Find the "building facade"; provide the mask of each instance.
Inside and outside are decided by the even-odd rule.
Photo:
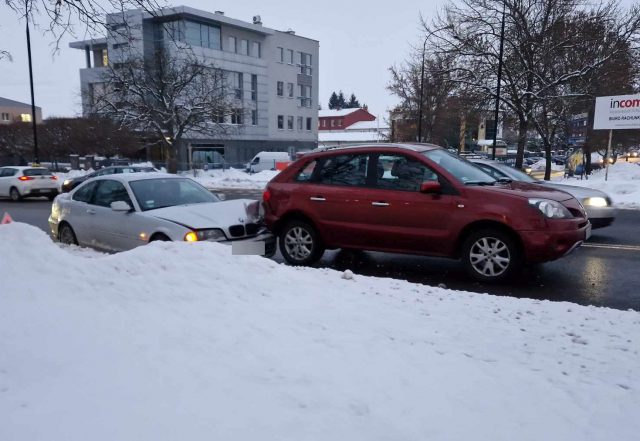
[[[32,122],[32,109],[30,104],[23,103],[16,101],[0,97],[0,124],[10,124],[16,122],[25,122],[27,123]],[[36,123],[42,123],[42,112],[40,107],[36,107],[35,117],[36,119]]]
[[[224,72],[235,93],[240,110],[220,121],[229,127],[226,134],[209,137],[189,133],[181,142],[179,161],[182,169],[208,162],[234,164],[246,162],[259,151],[286,151],[293,155],[296,151],[309,150],[317,147],[318,125],[318,87],[319,45],[318,41],[296,35],[293,31],[280,31],[264,27],[258,15],[248,22],[230,18],[220,11],[212,13],[182,6],[160,10],[152,14],[137,9],[109,15],[107,19],[107,38],[74,42],[69,46],[86,51],[86,68],[79,70],[84,115],[92,114],[92,97],[97,89],[103,86],[103,77],[108,66],[124,61],[132,53],[140,54],[146,61],[151,60],[157,49],[171,39],[178,40],[200,59],[205,60]],[[180,46],[173,45],[169,51],[173,56],[180,57]]]
[[[347,109],[329,109],[319,111],[319,131],[340,130],[345,130],[353,124],[366,121],[375,121],[376,117],[363,108],[349,108]]]

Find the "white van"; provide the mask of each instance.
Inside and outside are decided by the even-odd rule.
[[[256,173],[265,170],[276,170],[276,162],[287,162],[292,161],[288,152],[271,152],[263,151],[256,154],[254,158],[247,164],[246,168],[249,173]]]

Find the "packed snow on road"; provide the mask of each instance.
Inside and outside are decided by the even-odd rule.
[[[52,440],[363,440],[632,440],[640,434],[640,313],[470,293],[322,269],[288,267],[256,256],[232,256],[230,247],[212,243],[156,243],[114,256],[62,247],[34,227],[15,223],[0,226],[0,251],[4,257],[0,271],[0,439],[15,441]]]

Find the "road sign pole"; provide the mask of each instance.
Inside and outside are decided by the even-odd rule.
[[[605,160],[605,181],[609,180],[608,179],[608,175],[609,161],[611,148],[612,140],[612,129],[610,129],[609,132],[609,136],[607,150]]]

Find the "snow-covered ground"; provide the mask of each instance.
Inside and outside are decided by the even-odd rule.
[[[193,172],[186,172],[185,175],[193,178],[207,188],[231,188],[254,189],[263,189],[269,181],[279,173],[278,171],[262,171],[254,174],[250,174],[242,170],[232,168],[223,170],[222,169],[208,170],[209,171],[197,170],[195,178]]]
[[[605,182],[605,169],[594,171],[586,180],[582,180],[578,177],[567,178],[558,180],[558,181],[566,184],[592,188],[604,191],[613,199],[614,205],[620,208],[631,209],[640,209],[640,163],[632,163],[619,160],[618,162],[609,167],[608,180]]]
[[[254,256],[232,256],[230,248],[218,244],[156,243],[117,255],[104,255],[59,247],[38,229],[23,224],[0,225],[0,252],[5,258],[0,268],[0,440],[22,441],[45,440],[85,441],[142,440],[405,440],[519,440],[634,440],[640,432],[640,313],[462,292],[323,269],[293,268]]]

